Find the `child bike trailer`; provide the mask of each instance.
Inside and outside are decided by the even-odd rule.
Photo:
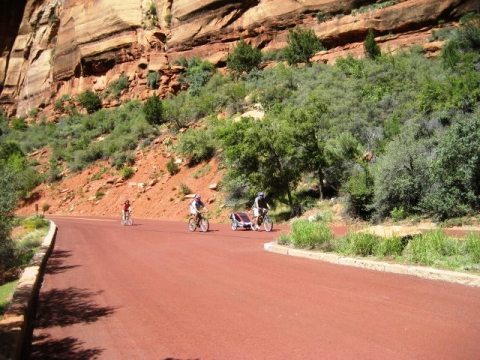
[[[241,212],[235,212],[230,215],[231,223],[231,229],[235,231],[239,228],[242,228],[247,230],[251,230],[252,228],[252,221],[248,215],[248,214]]]

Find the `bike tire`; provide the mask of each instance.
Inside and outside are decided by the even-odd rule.
[[[199,227],[202,232],[207,232],[209,229],[209,223],[207,219],[203,218],[202,218],[199,223]]]
[[[195,222],[194,219],[189,219],[188,225],[188,229],[193,232],[194,231],[196,230],[196,226],[197,227]]]
[[[269,218],[271,217],[265,216],[264,221],[263,219],[263,224],[265,231],[269,232],[272,231],[273,227],[273,221]]]
[[[234,222],[232,222],[231,224],[231,228],[234,232],[235,231],[238,229],[238,225]]]

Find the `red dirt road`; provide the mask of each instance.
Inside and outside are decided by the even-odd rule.
[[[132,227],[121,227],[117,221],[57,218],[58,231],[55,249],[49,261],[40,296],[40,301],[33,337],[31,359],[365,359],[480,359],[480,289],[421,279],[358,269],[264,252],[262,245],[280,233],[233,232],[226,225],[213,225],[210,233],[189,233],[183,223],[140,220]]]

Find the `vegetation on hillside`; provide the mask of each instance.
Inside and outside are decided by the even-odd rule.
[[[270,198],[289,205],[293,213],[300,213],[305,206],[304,192],[299,186],[314,188],[316,198],[342,196],[352,216],[379,220],[391,216],[427,215],[440,219],[470,214],[480,208],[480,82],[479,27],[475,15],[452,33],[440,59],[426,59],[418,49],[395,55],[383,55],[373,50],[374,56],[360,60],[349,57],[340,60],[333,66],[319,64],[297,67],[280,64],[265,70],[258,70],[258,50],[241,42],[231,54],[229,65],[241,77],[220,75],[209,62],[194,58],[179,60],[186,70],[182,81],[189,88],[168,99],[151,98],[145,105],[133,100],[114,110],[97,109],[95,99],[89,94],[84,105],[90,114],[82,115],[75,111],[65,115],[57,124],[40,123],[29,125],[21,119],[1,119],[1,145],[15,146],[23,160],[9,160],[22,170],[27,179],[16,193],[25,194],[40,181],[56,181],[64,168],[76,171],[99,159],[109,160],[113,166],[122,169],[133,164],[135,149],[147,146],[161,132],[175,132],[187,126],[189,130],[179,135],[175,150],[196,164],[218,155],[227,170],[222,189],[227,192],[227,203],[232,206],[250,201],[258,190],[266,190]],[[288,47],[282,53],[290,63],[309,62],[310,56],[322,46],[307,30],[292,30]],[[50,176],[39,176],[24,154],[46,146],[52,149]],[[239,118],[241,114],[254,106],[265,109],[265,119]],[[376,47],[372,37],[364,46]],[[288,55],[294,52],[303,56],[293,59]],[[191,125],[203,118],[202,127]],[[170,165],[172,175],[179,170]]]

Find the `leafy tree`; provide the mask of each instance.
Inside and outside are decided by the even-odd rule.
[[[285,55],[289,64],[292,65],[292,64],[305,63],[310,65],[310,58],[317,52],[324,49],[319,39],[316,35],[313,30],[307,29],[297,28],[299,29],[290,30],[288,36],[288,44],[285,50]]]
[[[411,127],[406,129],[393,141],[387,145],[385,153],[379,157],[375,173],[375,184],[374,205],[376,216],[381,219],[389,215],[392,210],[396,208],[402,208],[408,213],[413,213],[418,212],[420,203],[429,185],[429,176],[428,176],[432,153],[432,146],[431,141],[427,138],[422,138],[417,127]]]
[[[10,237],[11,227],[12,229],[13,213],[17,199],[17,194],[15,186],[16,182],[15,176],[6,169],[4,168],[0,168],[0,187],[3,189],[0,192],[0,285],[5,281],[5,275],[7,270],[15,265],[15,247],[13,242]]]
[[[364,42],[364,50],[367,57],[371,59],[375,59],[381,56],[381,50],[377,43],[376,43],[374,35],[374,34],[371,28],[369,30]]]
[[[242,39],[237,43],[237,44],[231,53],[229,54],[227,62],[227,67],[237,78],[243,74],[248,73],[254,69],[258,68],[262,60],[262,55],[259,49],[248,44]]]
[[[164,120],[163,119],[163,110],[162,103],[158,95],[155,94],[149,98],[146,102],[143,107],[143,111],[148,122],[153,125],[157,125],[161,124]]]
[[[299,180],[301,175],[301,171],[295,149],[290,140],[291,136],[286,129],[282,128],[278,122],[270,118],[260,121],[250,118],[243,118],[237,122],[229,121],[218,130],[218,136],[221,141],[224,151],[223,155],[231,179],[241,179],[250,189],[251,196],[257,191],[262,190],[281,196],[287,195],[287,204],[293,209],[292,190]]]
[[[97,94],[89,90],[86,91],[78,95],[78,100],[83,108],[85,108],[89,114],[93,113],[100,109],[102,105],[100,98]]]
[[[440,141],[438,145],[436,156],[429,170],[430,178],[430,184],[428,192],[422,201],[423,209],[441,219],[463,215],[474,209],[477,210],[480,206],[480,110],[471,116],[465,117],[457,121]]]

